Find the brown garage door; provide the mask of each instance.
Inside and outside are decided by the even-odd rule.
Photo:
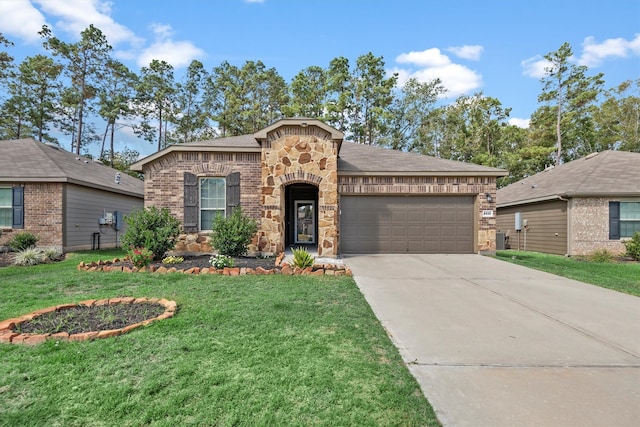
[[[363,253],[473,253],[474,198],[470,196],[341,196],[340,241],[341,252],[346,254]]]

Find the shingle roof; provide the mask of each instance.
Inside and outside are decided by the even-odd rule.
[[[115,175],[118,171],[102,164],[83,157],[78,156],[61,148],[38,142],[30,138],[15,140],[0,140],[0,182],[67,182],[89,187],[140,197],[144,195],[144,182],[124,173],[120,173],[120,184],[116,184]]]
[[[497,191],[497,207],[503,207],[515,204],[529,203],[559,197],[614,196],[640,196],[640,153],[609,150],[587,156],[546,170],[505,187]]]
[[[456,161],[443,159],[412,153],[403,152],[380,147],[360,144],[344,141],[341,145],[338,162],[338,173],[345,175],[438,175],[506,176],[508,174],[505,170]],[[258,134],[253,134],[172,145],[139,161],[131,166],[131,170],[142,171],[144,165],[164,156],[172,151],[254,151],[259,152],[261,147],[256,137]],[[275,124],[287,124],[288,120],[282,120]]]
[[[407,175],[411,174],[426,175],[453,175],[498,176],[504,176],[508,173],[501,169],[482,166],[470,163],[437,158],[420,154],[403,152],[380,147],[347,142],[343,142],[339,155],[338,164],[338,174],[364,174]]]

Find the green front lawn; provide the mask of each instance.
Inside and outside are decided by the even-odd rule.
[[[640,263],[591,262],[578,258],[532,252],[527,252],[506,250],[497,252],[497,258],[502,260],[584,282],[636,296],[640,296]]]
[[[118,337],[86,342],[71,343],[50,341],[38,346],[0,344],[0,426],[26,425],[103,426],[253,425],[410,426],[439,426],[434,413],[351,277],[265,276],[245,276],[237,277],[78,272],[78,262],[112,258],[122,253],[105,251],[76,254],[60,263],[30,267],[8,267],[0,269],[0,321],[53,305],[120,296],[163,297],[178,302],[178,315]]]

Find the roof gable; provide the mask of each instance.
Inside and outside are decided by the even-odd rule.
[[[26,139],[0,141],[0,182],[66,182],[138,197],[143,197],[143,181],[87,158],[75,155],[59,147],[46,144],[28,138]],[[116,183],[115,177],[116,173],[120,173],[120,184]]]
[[[640,196],[640,153],[607,150],[599,153],[593,153],[587,156],[546,170],[509,185],[497,191],[497,202],[500,207],[562,197],[627,196]]]

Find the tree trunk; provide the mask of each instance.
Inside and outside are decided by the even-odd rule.
[[[100,153],[99,157],[101,160],[104,156],[104,148],[109,127],[110,123],[108,122],[106,126],[104,134],[103,133],[103,138]]]
[[[111,167],[114,167],[114,142],[115,124],[115,120],[113,120],[111,124],[110,145],[110,163]]]

